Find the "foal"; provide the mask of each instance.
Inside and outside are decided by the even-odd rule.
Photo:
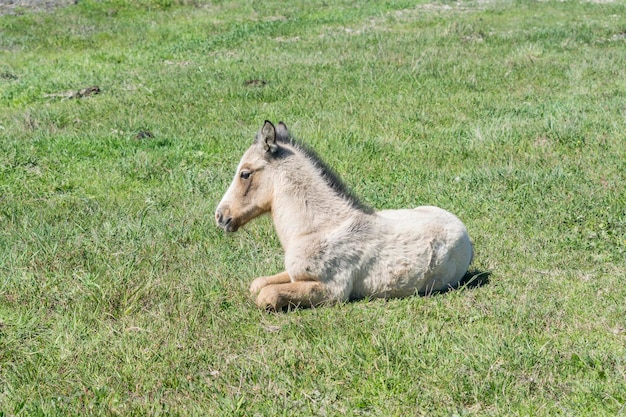
[[[292,139],[285,125],[281,122],[276,126],[266,121],[239,163],[234,179],[218,206],[215,215],[218,226],[229,232],[234,232],[252,219],[266,212],[270,213],[285,254],[285,271],[275,275],[258,277],[251,283],[250,290],[260,308],[279,309],[289,305],[314,306],[322,303],[368,297],[394,298],[443,290],[457,286],[467,270],[473,256],[473,249],[466,227],[456,216],[440,208],[425,206],[409,209],[375,211],[361,203],[314,153]]]

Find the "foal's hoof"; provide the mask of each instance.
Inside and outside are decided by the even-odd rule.
[[[283,307],[280,302],[280,293],[275,289],[270,286],[268,287],[263,287],[260,291],[258,296],[256,300],[256,303],[259,308],[271,311],[275,311]]]
[[[266,277],[259,277],[255,279],[254,279],[251,284],[249,289],[251,294],[254,295],[258,294],[262,289],[263,288],[268,285],[268,281],[267,281]]]

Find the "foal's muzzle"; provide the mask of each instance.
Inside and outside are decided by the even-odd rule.
[[[215,214],[215,218],[218,226],[224,230],[228,232],[233,232],[237,230],[237,226],[233,220],[232,216],[230,216],[230,210],[227,209],[223,210],[218,207]]]

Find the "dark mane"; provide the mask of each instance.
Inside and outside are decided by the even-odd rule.
[[[289,144],[306,156],[320,172],[322,177],[332,190],[345,200],[349,202],[352,207],[362,212],[370,214],[374,213],[373,209],[361,201],[351,189],[345,184],[334,170],[326,164],[314,150],[294,138],[289,134],[288,136],[280,135],[276,135],[276,138],[279,143]]]

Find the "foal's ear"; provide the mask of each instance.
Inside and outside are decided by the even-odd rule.
[[[278,150],[278,146],[276,142],[276,129],[270,121],[266,120],[260,132],[260,141],[266,152],[274,153]]]
[[[286,139],[289,138],[289,132],[287,126],[281,120],[276,127],[276,133],[278,137]]]

